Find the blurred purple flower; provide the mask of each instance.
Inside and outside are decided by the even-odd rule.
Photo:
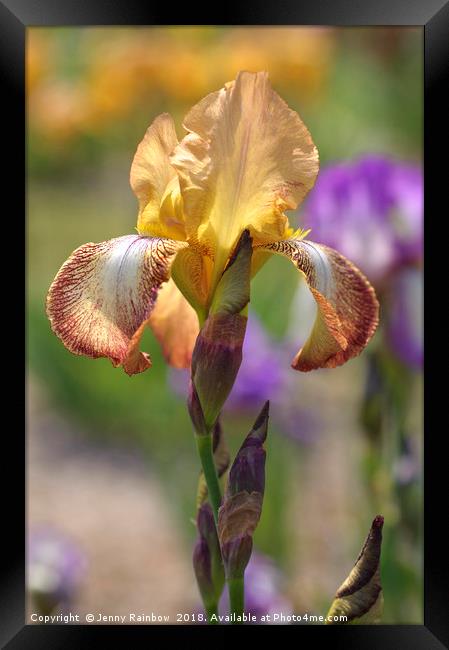
[[[57,607],[67,606],[72,600],[81,582],[87,567],[86,558],[82,552],[68,537],[51,527],[43,527],[34,530],[29,534],[28,541],[27,566],[27,583],[28,589],[35,599],[37,604],[44,610],[50,611]]]
[[[274,344],[256,317],[251,315],[248,322],[243,348],[243,360],[235,384],[223,410],[241,410],[252,409],[255,405],[258,409],[264,401],[275,399],[281,388],[283,382],[284,370],[279,352]],[[189,370],[182,370],[170,369],[169,381],[175,392],[183,396],[187,395],[189,379]]]
[[[340,251],[362,269],[377,288],[383,311],[382,324],[386,326],[385,335],[393,353],[410,367],[416,369],[422,365],[423,353],[421,312],[422,308],[422,274],[419,267],[423,257],[423,178],[420,166],[373,155],[366,155],[358,160],[331,165],[321,171],[314,189],[306,205],[302,222],[303,227],[312,229],[312,238]],[[302,287],[298,291],[296,313],[307,311],[310,306],[303,295],[304,291]]]
[[[368,155],[354,162],[348,162],[331,165],[321,171],[316,184],[305,207],[301,226],[312,229],[314,239],[340,251],[362,269],[373,283],[379,283],[393,270],[402,265],[417,262],[422,258],[423,236],[423,185],[422,172],[419,166],[389,159],[381,156]]]
[[[251,316],[248,321],[247,330],[243,347],[243,359],[237,379],[228,401],[228,408],[236,410],[250,408],[254,406],[260,407],[262,403],[268,399],[275,400],[278,393],[282,386],[284,374],[284,369],[278,349],[256,317]]]
[[[405,268],[392,278],[388,300],[388,310],[386,328],[386,335],[388,343],[399,359],[409,367],[419,369],[423,363],[423,278],[421,270],[414,268]]]
[[[293,614],[293,607],[289,600],[281,594],[282,575],[272,560],[254,550],[245,572],[245,612],[257,615],[258,623],[261,616],[268,614],[281,613],[287,615]],[[226,588],[220,602],[219,610],[222,615],[227,614],[229,602]]]

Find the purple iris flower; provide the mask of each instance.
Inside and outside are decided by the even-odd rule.
[[[422,273],[420,267],[423,257],[423,175],[419,165],[397,161],[381,156],[368,155],[353,162],[346,162],[330,165],[321,171],[316,184],[305,207],[304,215],[301,220],[303,227],[312,229],[314,238],[340,251],[364,271],[370,281],[376,285],[383,312],[382,322],[388,344],[395,355],[411,368],[420,369],[423,359],[422,322]]]
[[[64,534],[51,527],[46,526],[35,529],[30,532],[28,539],[27,566],[27,585],[37,604],[42,611],[46,613],[58,608],[64,608],[70,604],[84,576],[87,566],[86,558],[82,551]]]
[[[237,410],[252,409],[255,405],[258,409],[267,399],[275,400],[282,387],[285,373],[282,359],[279,349],[258,320],[253,316],[249,317],[243,348],[243,360],[235,383],[227,404],[230,409]]]
[[[409,367],[417,369],[422,368],[423,360],[423,277],[421,270],[416,268],[405,268],[396,274],[391,280],[390,290],[387,298],[388,304],[388,312],[386,316],[386,338],[389,345],[399,359]]]
[[[392,271],[400,266],[421,261],[423,251],[423,181],[421,168],[416,165],[397,161],[379,156],[367,155],[354,162],[346,162],[330,165],[322,170],[306,204],[302,221],[303,227],[312,229],[314,238],[341,252],[362,269],[373,283],[378,284]]]

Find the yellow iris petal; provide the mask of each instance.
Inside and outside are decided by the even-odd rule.
[[[163,237],[181,240],[185,240],[185,231],[182,210],[182,199],[180,195],[179,184],[176,172],[170,164],[169,155],[174,149],[178,142],[172,117],[167,114],[162,114],[156,118],[147,130],[145,135],[138,147],[132,163],[130,175],[130,183],[139,203],[139,211],[137,229],[140,235]]]
[[[215,276],[219,277],[231,251],[243,230],[249,228],[255,245],[284,238],[289,224],[283,210],[295,208],[313,185],[318,171],[318,154],[308,131],[299,117],[272,89],[266,72],[255,73],[241,72],[236,79],[217,92],[210,94],[190,110],[183,124],[189,133],[176,148],[171,160],[179,175],[183,198],[186,230],[188,238],[201,244],[215,260]]]

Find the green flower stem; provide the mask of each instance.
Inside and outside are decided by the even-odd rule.
[[[208,491],[209,497],[213,512],[215,523],[218,526],[218,511],[221,505],[221,492],[213,456],[212,437],[211,433],[206,435],[195,435],[197,447],[201,462]]]
[[[218,623],[218,606],[216,603],[214,606],[206,607],[205,608],[209,625],[217,625]],[[215,614],[215,619],[211,621],[211,617]]]
[[[221,505],[221,492],[217,473],[213,456],[213,439],[211,433],[204,435],[195,435],[197,447],[208,491],[209,498],[213,513],[215,524],[218,527],[218,511]],[[218,602],[210,605],[204,603],[209,625],[218,624]],[[211,620],[212,614],[216,616],[215,620]]]
[[[233,615],[242,617],[244,610],[244,578],[243,576],[240,578],[232,578],[228,580],[228,584],[230,604],[230,611]],[[243,621],[235,621],[234,624],[241,624]]]

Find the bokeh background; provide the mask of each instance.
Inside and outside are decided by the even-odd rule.
[[[360,266],[375,285],[381,300],[381,326],[366,352],[339,369],[299,374],[289,364],[304,338],[314,310],[297,271],[285,260],[276,258],[263,268],[252,285],[251,314],[242,370],[222,420],[232,450],[236,450],[266,398],[272,401],[264,511],[255,539],[247,604],[256,611],[325,614],[337,589],[354,562],[374,515],[385,515],[382,575],[385,599],[384,623],[422,623],[422,192],[422,29],[397,28],[107,28],[30,28],[27,35],[28,293],[28,561],[29,611],[101,612],[110,615],[138,612],[171,615],[199,610],[200,604],[191,567],[198,462],[185,405],[186,373],[169,370],[149,331],[141,347],[152,355],[153,369],[131,378],[105,360],[90,360],[71,355],[51,332],[45,313],[45,293],[61,264],[78,245],[134,232],[137,206],[128,181],[133,154],[149,123],[162,111],[172,112],[181,136],[183,116],[192,104],[233,78],[239,70],[268,70],[274,88],[303,117],[320,152],[321,170],[316,186],[290,221],[312,229],[311,238],[338,248]]]

